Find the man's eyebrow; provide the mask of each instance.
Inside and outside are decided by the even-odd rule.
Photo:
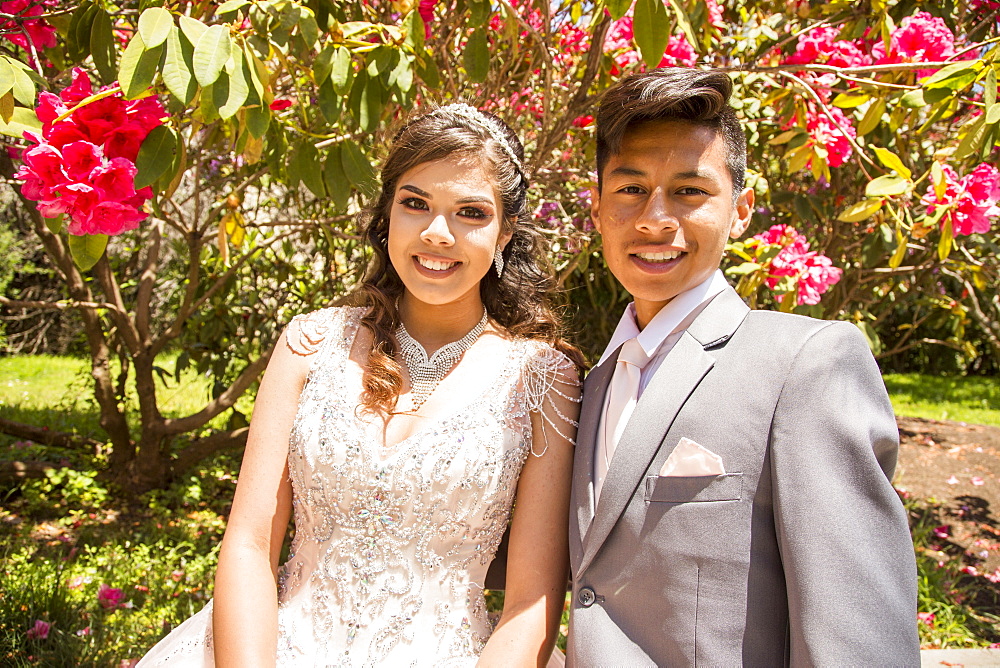
[[[429,199],[433,197],[427,192],[415,186],[406,184],[399,187],[400,190],[406,190],[414,193],[421,196]]]
[[[690,178],[713,179],[714,177],[713,173],[704,170],[694,169],[675,174],[674,177],[684,179]]]
[[[639,177],[644,176],[647,174],[642,170],[635,168],[623,166],[619,166],[612,170],[608,175],[621,176],[630,176]]]

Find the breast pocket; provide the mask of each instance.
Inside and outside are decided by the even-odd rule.
[[[730,473],[716,476],[649,476],[645,478],[644,498],[646,502],[677,503],[737,501],[742,498],[742,473]]]

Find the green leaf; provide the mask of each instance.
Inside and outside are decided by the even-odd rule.
[[[216,14],[219,15],[225,14],[237,11],[252,4],[247,0],[228,0],[221,4],[216,10]]]
[[[668,0],[668,1],[676,19],[677,23],[681,29],[690,45],[697,45],[698,41],[686,11],[684,7],[679,4],[678,0]]]
[[[351,184],[344,171],[341,146],[336,145],[329,152],[324,167],[323,176],[326,189],[333,201],[335,209],[342,211],[346,209],[348,205],[351,191]]]
[[[633,25],[634,39],[644,62],[651,68],[657,67],[663,57],[670,36],[670,19],[661,0],[636,0]]]
[[[349,89],[353,72],[352,67],[352,54],[346,47],[337,47],[332,59],[330,75],[331,81],[337,92],[343,94]]]
[[[938,257],[941,262],[944,262],[950,254],[953,244],[954,239],[952,217],[949,215],[942,228],[941,235],[938,245],[937,250]]]
[[[980,115],[967,129],[952,157],[956,160],[960,160],[981,149],[989,126],[986,123],[986,115]]]
[[[910,91],[901,97],[900,101],[903,106],[911,108],[920,108],[926,106],[927,102],[924,98],[924,91],[921,89],[916,89]]]
[[[984,85],[984,102],[987,108],[987,109],[995,104],[997,100],[997,81],[996,70],[991,68],[987,74]]]
[[[166,50],[162,78],[168,89],[180,102],[187,106],[193,100],[198,88],[193,73],[193,56],[194,48],[185,35],[176,27],[172,27],[166,41]]]
[[[755,262],[742,262],[740,265],[728,268],[725,272],[727,275],[736,276],[742,276],[757,271],[763,266]]]
[[[129,43],[122,57],[119,69],[118,80],[125,98],[131,100],[143,95],[151,85],[157,69],[163,48],[162,44],[152,49],[146,49],[140,35],[136,33]]]
[[[622,18],[626,14],[632,3],[632,0],[606,0],[604,3],[611,15],[612,19],[617,20]]]
[[[135,162],[137,172],[134,178],[136,190],[153,184],[168,169],[175,160],[178,146],[178,138],[176,134],[169,126],[161,125],[152,129],[142,143]]]
[[[104,254],[108,241],[108,236],[101,234],[80,235],[70,235],[68,241],[69,248],[75,264],[83,271],[88,271],[97,263]]]
[[[331,79],[327,78],[322,85],[319,86],[317,93],[317,100],[320,111],[328,124],[331,125],[335,124],[340,117],[342,106],[342,96],[336,92]]]
[[[193,57],[193,63],[195,76],[199,84],[203,87],[213,83],[218,79],[230,57],[232,48],[228,27],[223,25],[215,25],[208,28],[199,39],[195,46]]]
[[[873,101],[862,118],[857,127],[857,132],[858,136],[862,136],[871,132],[878,126],[886,109],[887,104],[884,99],[880,98]]]
[[[83,60],[87,56],[91,42],[92,26],[99,9],[96,3],[88,3],[87,5],[77,9],[73,14],[69,27],[67,37],[67,43],[70,59],[75,62]]]
[[[196,45],[200,39],[208,29],[206,25],[200,21],[191,18],[184,15],[179,16],[179,25],[180,29],[192,45]]]
[[[937,88],[946,88],[954,91],[963,89],[977,78],[979,71],[983,68],[980,60],[968,60],[950,64],[942,68],[922,82],[923,88],[929,90]]]
[[[7,123],[11,121],[15,107],[13,91],[11,90],[0,97],[0,121]]]
[[[487,37],[484,30],[480,28],[475,30],[468,40],[463,55],[463,64],[470,80],[477,83],[484,82],[489,72],[490,56]]]
[[[42,128],[42,123],[38,118],[34,110],[21,107],[15,107],[11,117],[6,123],[0,118],[0,134],[20,139],[24,139],[24,131],[30,131],[40,135]]]
[[[900,176],[905,179],[910,179],[912,175],[911,170],[904,165],[899,157],[887,149],[879,147],[872,147],[882,164],[888,168],[894,171]]]
[[[856,321],[855,324],[863,334],[873,355],[877,355],[882,351],[883,347],[880,337],[874,328],[865,320]]]
[[[779,145],[787,143],[796,136],[802,134],[800,129],[786,131],[774,137],[767,141],[767,145]]]
[[[365,194],[373,194],[376,179],[374,169],[357,143],[351,140],[346,140],[342,145],[342,163],[345,174],[350,182]]]
[[[426,31],[423,21],[415,5],[414,8],[406,17],[403,22],[402,26],[406,36],[404,43],[411,48],[414,52],[422,50],[424,46]]]
[[[871,197],[884,197],[902,195],[912,186],[911,182],[895,174],[891,174],[878,177],[867,184],[865,191],[866,196]]]
[[[397,87],[401,92],[406,93],[411,89],[413,81],[413,63],[408,57],[404,56],[400,58],[390,78],[394,81]]]
[[[228,63],[225,70],[232,73],[228,75],[228,88],[226,100],[220,102],[218,96],[216,99],[220,117],[224,120],[233,117],[246,101],[250,91],[249,84],[246,80],[246,71],[244,65],[242,50],[234,49],[230,59],[231,67]],[[222,90],[220,86],[216,86],[216,91]],[[223,79],[221,75],[217,83]]]
[[[246,109],[246,122],[247,128],[251,135],[259,139],[264,136],[270,123],[271,117],[270,109],[263,105],[252,107]]]
[[[15,76],[15,69],[10,63],[6,57],[0,57],[0,96],[4,95],[13,90],[16,81]]]
[[[111,17],[104,11],[100,9],[96,12],[91,30],[90,41],[91,53],[94,63],[103,83],[108,84],[115,81],[117,72],[116,67],[117,55],[115,47],[115,41]]]
[[[468,4],[470,11],[470,25],[477,26],[482,26],[486,24],[489,18],[490,10],[490,3],[486,0],[469,0]]]
[[[138,20],[138,31],[148,49],[162,44],[167,38],[170,31],[174,26],[174,19],[169,11],[161,7],[149,7],[143,11]]]
[[[322,85],[330,75],[333,67],[333,59],[338,47],[329,45],[320,51],[313,62],[312,72],[313,74],[313,79],[317,86]]]
[[[889,260],[889,267],[894,269],[899,267],[905,257],[907,249],[907,239],[902,233],[901,229],[897,225],[896,232],[896,247],[892,255]]]
[[[302,181],[314,196],[321,198],[327,197],[323,177],[323,167],[319,160],[319,153],[313,144],[307,142],[302,145],[293,158],[298,165],[297,170]]]
[[[859,222],[869,218],[881,209],[884,201],[880,198],[862,200],[848,207],[838,215],[837,220],[844,222]]]
[[[299,33],[309,49],[312,49],[319,37],[319,28],[314,14],[311,9],[301,6],[299,8],[299,22],[298,20]]]
[[[831,102],[832,105],[839,108],[855,108],[869,101],[871,98],[867,93],[859,93],[851,92],[838,94]]]
[[[54,234],[61,234],[63,227],[64,214],[60,214],[54,218],[42,218],[47,228]]]

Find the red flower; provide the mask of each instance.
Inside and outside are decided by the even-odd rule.
[[[884,42],[880,40],[872,47],[872,55],[876,60],[876,64],[882,64],[908,62],[926,62],[943,61],[954,54],[954,35],[941,18],[934,17],[926,12],[917,12],[911,16],[904,18],[897,29],[892,34],[890,40],[890,51],[886,55]],[[918,79],[934,73],[936,69],[917,70]]]
[[[940,223],[943,227],[949,218],[952,223],[953,234],[957,236],[975,233],[985,233],[990,231],[993,219],[1000,215],[1000,208],[996,205],[1000,197],[1000,171],[988,163],[981,163],[969,174],[960,179],[950,166],[944,165],[943,170],[946,187],[940,198],[937,194],[934,184],[930,185],[921,201],[926,205],[928,214],[933,214],[938,206],[950,207],[949,212],[942,217]]]
[[[281,111],[286,109],[292,106],[293,102],[287,99],[276,99],[269,104],[269,108],[273,111]]]
[[[122,589],[112,588],[105,584],[101,584],[98,593],[98,602],[104,609],[114,609],[122,606],[122,599],[124,595]]]
[[[55,6],[56,3],[50,0],[10,0],[0,3],[0,13],[20,17],[16,20],[12,19],[0,19],[0,36],[27,50],[29,41],[38,53],[43,49],[56,46],[56,30],[43,19],[30,19],[26,17],[38,16],[44,13],[46,6]]]
[[[36,620],[32,628],[27,631],[26,635],[28,639],[32,639],[45,640],[50,632],[51,624],[42,620]]]

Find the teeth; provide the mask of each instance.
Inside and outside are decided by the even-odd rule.
[[[446,270],[458,264],[458,262],[445,262],[427,259],[419,256],[417,256],[417,260],[420,265],[431,270],[440,271]]]
[[[681,255],[682,251],[672,251],[668,252],[646,253],[638,253],[636,254],[639,258],[649,262],[666,262],[675,259]]]

